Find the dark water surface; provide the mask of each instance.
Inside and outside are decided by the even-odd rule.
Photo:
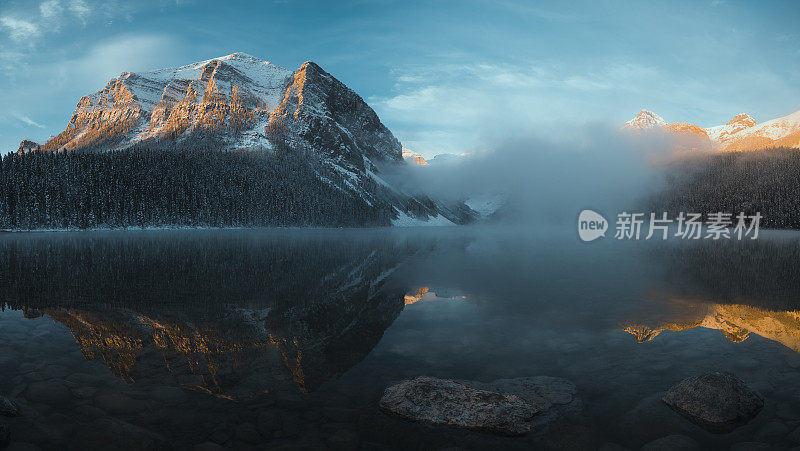
[[[649,441],[672,434],[688,435],[708,449],[727,449],[740,442],[763,442],[778,450],[800,445],[800,235],[788,232],[762,233],[760,240],[743,242],[579,243],[572,234],[500,229],[442,228],[433,230],[315,230],[38,233],[0,234],[0,392],[19,403],[24,416],[0,419],[12,429],[12,449],[194,449],[240,448],[321,449],[439,449],[455,446],[465,449],[598,449],[611,443],[636,450]],[[585,411],[525,438],[508,438],[410,423],[382,415],[376,407],[383,389],[394,381],[421,375],[484,381],[546,374],[574,381]],[[754,420],[728,434],[710,434],[671,411],[658,400],[663,392],[681,379],[710,370],[730,370],[765,395],[766,406]]]

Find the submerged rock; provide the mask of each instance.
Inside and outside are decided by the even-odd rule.
[[[577,388],[573,383],[565,379],[546,376],[537,376],[506,379],[501,379],[488,383],[472,381],[458,381],[480,389],[515,395],[535,405],[540,409],[540,413],[533,418],[531,425],[537,432],[541,432],[562,417],[578,415],[582,410],[582,403],[577,396]]]
[[[689,378],[672,387],[661,400],[670,407],[696,424],[711,432],[720,433],[729,432],[746,423],[758,414],[764,403],[763,397],[757,392],[749,388],[746,383],[731,373],[723,372],[713,372]]]
[[[500,393],[481,389],[452,380],[422,376],[388,387],[380,401],[380,408],[385,412],[408,420],[425,422],[505,435],[523,435],[531,430],[531,420],[541,409],[532,401],[523,399],[517,395]]]
[[[20,415],[18,408],[15,403],[8,398],[4,396],[0,396],[0,415],[5,416],[11,417],[15,417]]]

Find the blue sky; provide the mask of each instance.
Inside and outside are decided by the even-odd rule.
[[[442,152],[469,152],[491,145],[487,137],[523,129],[546,135],[558,126],[599,122],[622,123],[645,107],[672,121],[684,121],[706,126],[722,124],[739,112],[749,112],[758,122],[800,110],[800,34],[795,23],[800,16],[800,2],[664,1],[631,2],[613,1],[562,2],[495,1],[322,1],[228,2],[180,1],[0,0],[0,151],[15,150],[22,138],[44,139],[63,130],[79,98],[102,87],[121,72],[180,65],[242,51],[291,69],[308,60],[315,61],[365,98],[404,145],[429,157]]]

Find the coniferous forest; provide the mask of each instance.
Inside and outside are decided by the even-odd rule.
[[[715,212],[737,213],[744,212],[750,216],[760,211],[762,217],[760,226],[770,228],[800,229],[800,198],[797,193],[800,183],[800,150],[795,148],[773,148],[740,152],[726,152],[699,157],[679,162],[668,173],[666,186],[652,201],[653,211],[688,212],[707,214]]]
[[[326,168],[305,152],[263,153],[229,152],[199,147],[177,150],[144,146],[109,152],[31,152],[4,156],[0,165],[0,229],[110,228],[127,227],[168,227],[175,226],[206,227],[311,226],[377,226],[389,224],[390,207],[369,204],[359,197],[322,181],[318,174],[326,177]]]

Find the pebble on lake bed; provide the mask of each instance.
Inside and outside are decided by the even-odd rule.
[[[20,415],[19,411],[15,403],[8,398],[4,396],[0,396],[0,415],[2,416],[15,417]]]
[[[764,399],[759,393],[753,390],[743,381],[731,373],[723,372],[713,372],[686,379],[669,389],[662,399],[669,407],[710,432],[719,433],[729,432],[746,423],[758,414],[764,404]]]

